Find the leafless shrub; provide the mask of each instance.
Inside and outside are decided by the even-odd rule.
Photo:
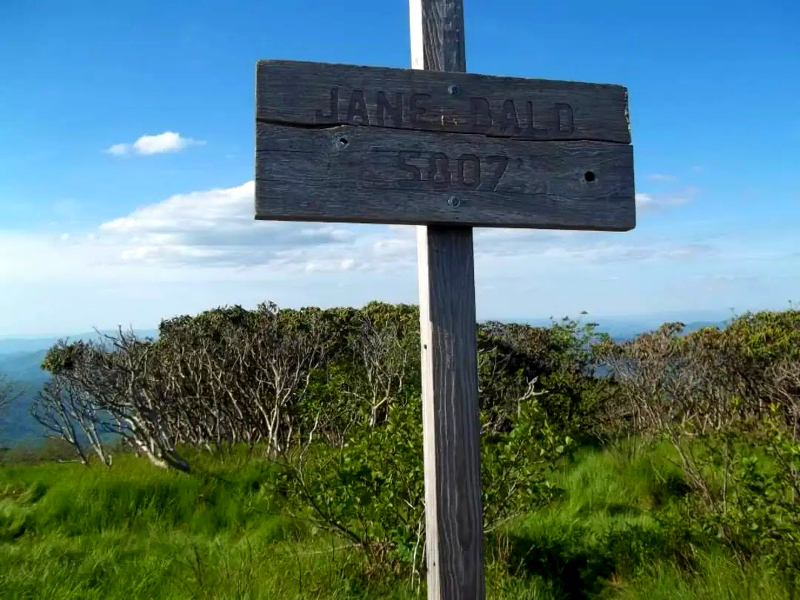
[[[44,386],[34,399],[31,408],[31,414],[47,431],[46,437],[63,440],[74,449],[81,463],[88,466],[89,451],[93,451],[103,464],[111,467],[112,457],[105,449],[100,438],[103,420],[98,409],[93,400],[84,390],[68,379],[60,376],[53,376]]]

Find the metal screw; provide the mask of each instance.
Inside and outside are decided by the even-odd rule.
[[[459,207],[461,203],[460,199],[454,196],[453,196],[449,198],[447,202],[449,206],[455,208]]]
[[[448,90],[451,95],[456,95],[458,94],[460,90],[458,86],[456,85],[450,85],[448,89]]]

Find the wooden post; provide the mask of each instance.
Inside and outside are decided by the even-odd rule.
[[[626,88],[616,85],[486,76],[466,73],[463,0],[410,0],[412,70],[280,60],[258,61],[256,83],[256,144],[255,217],[262,220],[410,224],[417,225],[422,368],[428,596],[431,600],[482,600],[485,596],[480,467],[476,316],[472,227],[516,227],[577,230],[627,231],[635,227],[634,173]]]
[[[478,600],[485,598],[483,529],[480,471],[480,437],[473,240],[472,227],[418,226],[418,266],[422,364],[424,470],[425,474],[427,582],[429,600]],[[410,0],[412,68],[439,71],[466,72],[463,0]],[[460,200],[454,195],[452,203],[457,204]]]

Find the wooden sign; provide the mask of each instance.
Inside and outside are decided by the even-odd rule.
[[[634,182],[626,90],[623,86],[477,75],[461,73],[289,61],[259,61],[257,69],[256,219],[280,220],[544,228],[626,231],[635,227]]]
[[[417,224],[425,492],[427,591],[429,600],[483,600],[485,592],[479,440],[480,436],[473,241],[472,226],[548,228],[625,231],[635,227],[634,175],[626,89],[620,86],[466,74],[463,0],[409,0],[412,70],[287,61],[262,61],[257,64],[255,219],[410,224]]]

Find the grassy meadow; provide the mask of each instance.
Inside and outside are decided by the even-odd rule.
[[[251,310],[231,306],[162,322],[157,341],[123,333],[94,342],[57,343],[41,363],[51,377],[31,404],[31,415],[60,442],[34,450],[22,447],[0,454],[0,599],[264,599],[425,598],[424,490],[418,309],[412,306],[371,303],[362,308],[282,310],[270,303]],[[722,329],[710,327],[687,333],[675,322],[621,343],[597,332],[594,324],[564,320],[546,328],[491,322],[478,325],[479,413],[487,591],[490,599],[602,600],[782,600],[800,599],[800,310],[741,315]],[[105,445],[110,432],[121,437],[119,448]]]
[[[316,530],[311,523],[287,515],[285,501],[269,491],[276,472],[269,462],[239,451],[222,458],[199,454],[192,459],[198,466],[192,475],[160,469],[131,454],[118,454],[112,468],[65,463],[8,460],[0,470],[0,596],[4,599],[177,599],[424,598],[425,589],[406,575],[374,570],[362,552],[345,539]],[[627,443],[604,449],[585,448],[562,460],[551,479],[561,493],[549,505],[521,516],[486,537],[487,597],[508,600],[591,598],[648,599],[789,599],[790,590],[773,569],[756,561],[742,569],[730,552],[713,540],[692,540],[673,513],[689,492],[668,444],[639,448]]]

